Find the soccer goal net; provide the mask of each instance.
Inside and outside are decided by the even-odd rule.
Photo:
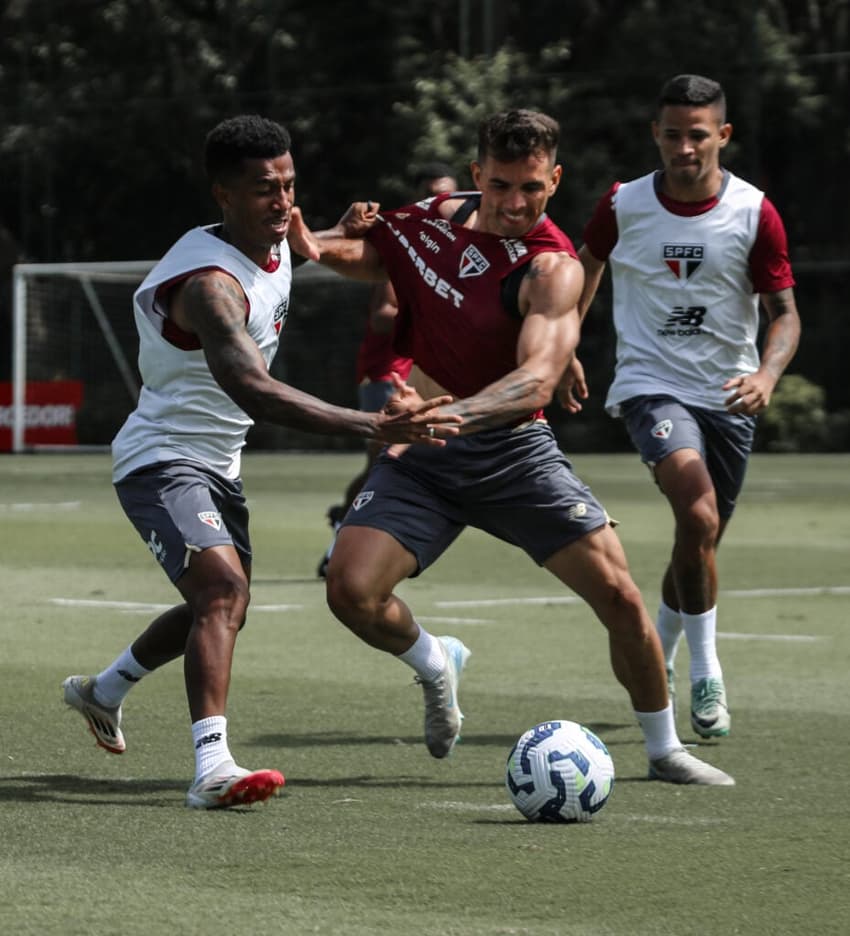
[[[155,261],[89,263],[19,264],[13,270],[12,380],[0,383],[0,451],[35,451],[70,448],[106,448],[135,405],[141,385],[137,367],[138,342],[132,306],[133,293]],[[369,285],[346,280],[315,264],[307,262],[294,271],[291,310],[271,372],[277,378],[337,404],[356,407],[355,362],[357,346],[365,326]],[[328,438],[259,424],[249,436],[249,446],[264,448],[349,448],[358,441]]]

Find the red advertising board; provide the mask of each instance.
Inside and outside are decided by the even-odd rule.
[[[26,383],[24,442],[25,446],[42,445],[77,445],[76,423],[83,396],[83,385],[81,381],[69,380],[54,381],[34,381]],[[13,411],[13,386],[11,382],[0,382],[0,451],[12,451]]]

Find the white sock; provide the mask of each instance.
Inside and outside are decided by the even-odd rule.
[[[666,665],[672,669],[679,644],[683,631],[683,625],[680,612],[672,609],[662,600],[659,605],[656,620],[656,628],[661,642]]]
[[[722,678],[722,671],[716,650],[716,607],[699,614],[681,614],[690,653],[690,678],[692,683],[707,677]]]
[[[120,705],[125,697],[133,686],[151,671],[140,665],[133,655],[130,646],[105,669],[95,677],[94,694],[96,701],[109,708]]]
[[[446,666],[445,655],[439,640],[420,626],[419,635],[413,645],[406,651],[397,657],[414,669],[419,676],[427,682],[434,680],[443,672]]]
[[[211,716],[192,723],[192,733],[195,750],[196,769],[195,774],[196,781],[212,771],[223,762],[233,760],[227,741],[227,721],[225,716]]]
[[[668,703],[665,709],[655,712],[634,712],[643,732],[647,753],[650,760],[654,760],[682,747],[675,728],[672,705]]]

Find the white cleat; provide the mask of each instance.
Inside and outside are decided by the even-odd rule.
[[[662,757],[649,762],[649,779],[663,781],[678,784],[692,784],[730,786],[735,785],[735,781],[731,776],[693,756],[683,748],[679,748]]]
[[[250,771],[240,767],[231,761],[221,765],[206,776],[195,782],[189,789],[186,796],[186,805],[191,808],[204,809],[220,809],[262,802],[279,793],[285,782],[283,775],[275,770]]]
[[[444,758],[451,752],[460,734],[463,716],[459,706],[457,691],[461,673],[471,653],[469,649],[457,638],[445,636],[438,638],[446,658],[446,666],[442,674],[433,681],[426,681],[417,676],[415,681],[422,685],[425,703],[425,741],[431,755],[436,758]]]
[[[86,721],[99,746],[114,754],[122,754],[126,749],[125,740],[120,727],[122,718],[121,705],[112,708],[104,706],[97,702],[94,695],[95,677],[83,675],[74,675],[66,678],[63,683],[64,697],[65,703],[82,714]]]

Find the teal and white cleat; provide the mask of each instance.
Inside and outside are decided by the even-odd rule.
[[[458,700],[457,691],[461,673],[470,655],[471,651],[458,639],[450,636],[444,636],[438,638],[446,658],[446,668],[438,678],[432,681],[426,681],[417,676],[414,680],[422,685],[425,703],[425,741],[431,755],[436,758],[444,758],[451,752],[459,736],[463,719]]]
[[[97,702],[94,693],[95,677],[83,675],[72,675],[63,680],[64,702],[82,714],[86,721],[99,746],[114,754],[122,754],[126,748],[124,737],[120,727],[122,718],[121,705],[112,708],[104,706]]]
[[[724,684],[721,678],[707,677],[694,683],[691,688],[691,721],[693,729],[701,736],[705,738],[728,736],[730,732],[730,716],[727,704]]]

